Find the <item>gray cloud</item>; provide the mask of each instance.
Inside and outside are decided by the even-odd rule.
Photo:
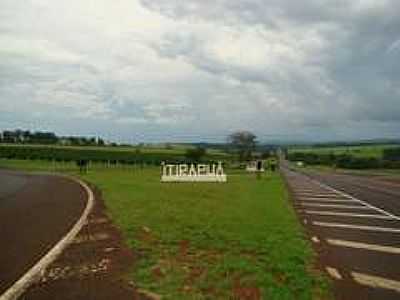
[[[110,2],[99,0],[93,6],[90,1],[23,0],[3,0],[0,5],[0,124],[1,128],[22,127],[55,130],[61,133],[101,134],[113,139],[127,141],[180,139],[189,140],[197,139],[222,140],[227,133],[239,129],[249,129],[264,137],[323,139],[390,137],[399,137],[400,121],[399,89],[400,67],[400,3],[396,1],[307,1],[299,3],[288,0],[193,1],[151,0]]]

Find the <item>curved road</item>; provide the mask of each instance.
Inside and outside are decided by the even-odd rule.
[[[0,170],[0,275],[0,296],[54,246],[72,227],[80,217],[85,207],[87,199],[85,191],[79,184],[65,178],[47,175],[29,175],[12,171]]]

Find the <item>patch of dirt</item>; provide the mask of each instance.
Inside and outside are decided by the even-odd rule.
[[[99,190],[92,187],[95,193],[95,206],[89,217],[87,222],[73,242],[64,252],[43,274],[39,282],[30,287],[21,299],[38,300],[55,299],[59,300],[94,299],[106,300],[113,299],[123,300],[148,299],[153,298],[144,293],[138,292],[133,283],[126,280],[124,276],[135,263],[135,254],[124,243],[121,234],[105,213],[105,207]]]
[[[260,289],[254,286],[247,284],[243,284],[240,279],[241,278],[238,278],[234,280],[233,291],[234,299],[241,300],[261,300],[261,293]]]

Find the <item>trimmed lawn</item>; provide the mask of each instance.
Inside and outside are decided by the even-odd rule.
[[[91,172],[84,178],[94,183],[103,191],[103,195],[112,218],[122,230],[130,247],[140,254],[140,258],[129,277],[140,287],[163,295],[165,299],[229,299],[249,294],[267,299],[297,299],[328,298],[328,288],[326,282],[316,271],[312,271],[313,253],[303,234],[290,203],[281,177],[277,174],[269,174],[258,180],[253,176],[241,173],[228,177],[228,184],[200,183],[183,183],[179,184],[159,183],[159,168],[148,168],[144,170],[129,173],[116,170]]]
[[[314,268],[314,255],[310,244],[307,240],[297,219],[288,197],[283,181],[279,174],[267,173],[260,179],[242,172],[228,172],[228,183],[160,183],[159,168],[145,168],[141,170],[102,169],[91,171],[82,177],[101,189],[109,214],[122,231],[127,243],[138,255],[138,260],[126,277],[134,282],[136,286],[162,295],[166,299],[332,299],[329,282],[321,273]],[[8,161],[0,160],[0,166],[16,167],[20,169],[43,170],[52,168],[50,163]]]

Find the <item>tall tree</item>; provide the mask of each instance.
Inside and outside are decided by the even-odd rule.
[[[235,132],[228,136],[228,141],[232,146],[234,148],[238,150],[239,156],[239,160],[242,161],[246,159],[250,159],[251,157],[252,152],[254,149],[256,145],[256,135],[249,131],[237,131],[239,132]]]

